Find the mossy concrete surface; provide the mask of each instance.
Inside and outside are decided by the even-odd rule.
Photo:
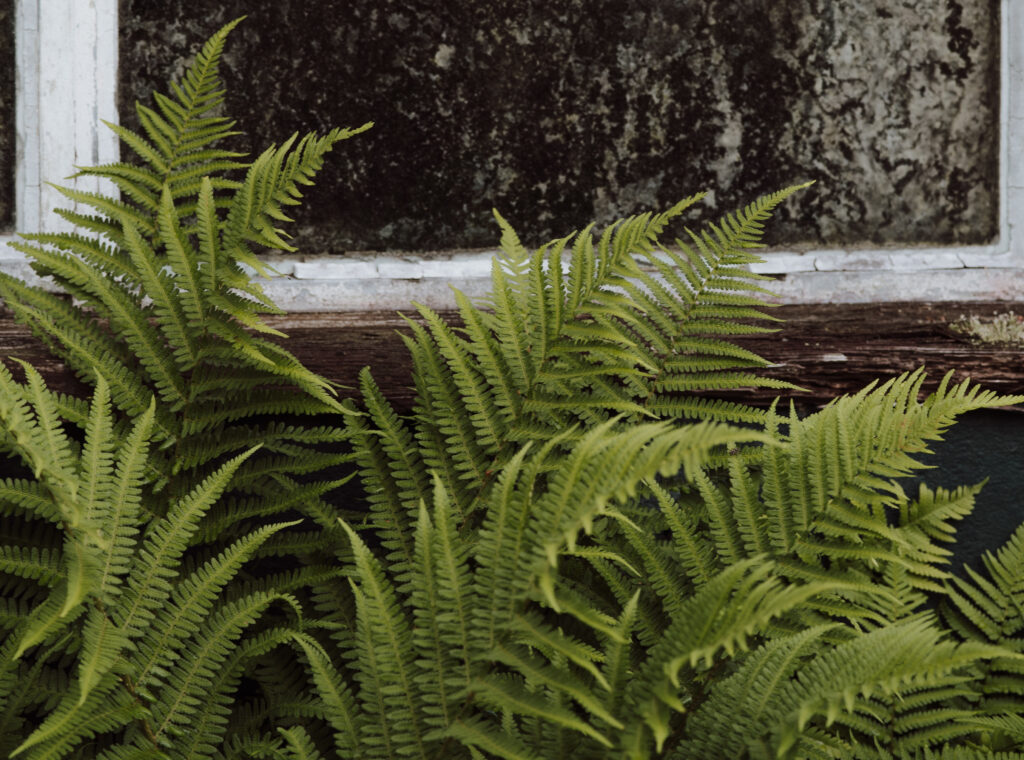
[[[996,236],[998,199],[999,5],[998,0],[653,0],[525,0],[516,3],[437,0],[283,0],[255,4],[245,0],[121,0],[119,88],[122,118],[133,124],[132,103],[183,70],[188,55],[221,24],[248,13],[229,45],[224,67],[231,93],[227,108],[247,133],[243,144],[257,149],[299,131],[376,121],[373,131],[341,146],[298,218],[298,238],[306,253],[341,253],[354,250],[430,251],[493,246],[498,236],[489,210],[496,206],[534,245],[596,221],[665,206],[701,188],[715,191],[703,210],[710,219],[784,185],[814,179],[820,184],[787,204],[769,227],[770,243],[814,247],[987,243]]]

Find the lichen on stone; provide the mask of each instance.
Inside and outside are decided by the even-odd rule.
[[[991,344],[1015,346],[1024,346],[1024,316],[1015,314],[1013,310],[984,318],[973,315],[963,315],[955,322],[949,326],[951,330],[966,337],[972,342],[978,344]]]

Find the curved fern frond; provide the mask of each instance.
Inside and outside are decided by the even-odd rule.
[[[979,644],[959,644],[941,639],[941,632],[924,620],[896,625],[870,632],[818,657],[803,667],[799,680],[787,683],[778,692],[773,705],[777,721],[773,727],[773,742],[780,757],[798,757],[798,736],[815,716],[824,716],[827,725],[838,719],[842,712],[853,713],[861,705],[870,710],[864,702],[877,693],[913,692],[917,689],[947,685],[946,676],[1002,654],[998,648]]]
[[[361,738],[363,717],[349,686],[336,669],[327,654],[317,642],[309,636],[295,635],[294,640],[303,650],[320,698],[323,702],[326,718],[334,730],[335,747],[341,755],[357,753],[362,745]]]

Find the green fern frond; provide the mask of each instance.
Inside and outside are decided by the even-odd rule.
[[[682,741],[676,752],[678,756],[740,757],[760,732],[770,728],[778,692],[792,680],[806,660],[819,652],[818,642],[831,626],[817,626],[807,628],[791,636],[775,639],[752,653],[736,674],[718,683],[710,697],[687,721],[687,738]]]
[[[704,254],[692,253],[687,265],[703,278],[695,288],[676,294],[645,273],[637,262],[644,259],[661,266],[664,258],[656,239],[668,223],[700,198],[695,195],[663,213],[638,216],[608,228],[595,244],[589,227],[571,241],[559,240],[531,254],[523,247],[509,225],[498,215],[503,237],[503,257],[494,262],[492,291],[484,311],[456,292],[464,328],[449,329],[432,309],[418,308],[425,325],[410,320],[406,342],[412,357],[417,394],[414,433],[423,463],[440,473],[448,493],[462,511],[475,505],[474,494],[511,455],[515,444],[545,439],[580,422],[591,428],[623,412],[631,422],[650,415],[761,420],[764,414],[741,405],[666,396],[670,387],[698,389],[750,386],[791,387],[753,375],[727,371],[737,366],[761,366],[766,362],[717,338],[704,338],[707,332],[739,334],[752,329],[739,322],[755,313],[749,303],[720,303],[719,289],[749,288],[750,275],[742,268],[755,259],[746,250],[759,234],[759,224],[793,189],[763,199],[732,220],[705,234]],[[405,498],[405,511],[414,511],[417,499],[398,496],[401,487],[385,488],[381,482],[377,504],[386,497],[393,510]],[[386,421],[388,439],[405,438],[392,414]],[[714,358],[732,354],[733,363],[725,366],[709,364]],[[369,449],[378,446],[361,434]],[[571,247],[566,268],[562,258]]]
[[[243,538],[178,582],[163,608],[156,614],[150,628],[152,633],[140,640],[131,661],[136,688],[154,688],[150,681],[160,683],[160,673],[166,670],[167,664],[187,653],[190,645],[189,638],[212,613],[216,601],[224,588],[237,574],[242,566],[268,538],[278,531],[297,523],[268,524]]]
[[[546,723],[554,724],[596,740],[602,745],[609,748],[613,747],[612,741],[588,723],[578,717],[570,710],[553,701],[544,699],[535,691],[529,691],[512,679],[493,677],[483,681],[476,681],[473,686],[474,694],[484,705],[516,715],[528,715],[543,719]]]
[[[170,755],[175,758],[210,757],[225,746],[225,736],[233,726],[239,694],[239,681],[258,659],[287,644],[295,633],[292,627],[282,626],[265,629],[256,634],[248,636],[235,647],[219,669],[201,698],[201,702],[190,722],[188,732],[174,742]]]
[[[590,684],[585,682],[566,669],[554,667],[542,659],[531,654],[530,649],[510,644],[500,644],[485,655],[489,660],[503,664],[513,669],[516,674],[522,676],[526,684],[533,688],[540,686],[561,694],[574,701],[588,713],[611,728],[621,730],[626,726],[603,704],[601,697],[611,701],[616,693],[612,683],[608,682],[608,695],[598,694],[593,691]],[[607,659],[603,665],[608,665]],[[589,735],[587,731],[582,732]]]
[[[776,696],[774,708],[781,719],[774,727],[776,747],[781,758],[796,749],[799,734],[814,716],[821,714],[829,724],[844,710],[849,713],[857,709],[858,699],[868,699],[875,693],[887,694],[924,687],[944,686],[946,675],[1000,655],[1000,649],[984,645],[955,643],[941,640],[941,633],[926,621],[901,624],[877,630],[851,641],[803,666],[799,680],[785,685]]]
[[[1007,542],[996,552],[983,554],[984,573],[965,566],[964,575],[950,577],[945,584],[945,597],[940,608],[945,622],[965,641],[990,643],[1004,647],[1008,656],[990,661],[982,671],[978,687],[982,705],[987,712],[1020,711],[1024,705],[1024,667],[1012,656],[1021,654],[1020,632],[1024,625],[1024,617],[1021,612],[1024,601],[1024,528],[1018,528]]]
[[[144,716],[143,712],[127,692],[115,690],[110,686],[102,690],[95,688],[85,702],[79,703],[74,699],[66,700],[21,744],[11,753],[11,757],[19,757],[30,760],[64,756],[79,743],[111,730],[119,729]]]
[[[45,587],[51,587],[64,577],[64,573],[59,552],[45,548],[41,549],[36,547],[16,545],[5,545],[0,547],[0,571],[17,577],[36,581]]]
[[[382,567],[356,533],[343,523],[351,541],[359,584],[353,584],[357,614],[356,646],[359,655],[355,665],[360,686],[359,698],[368,719],[363,724],[362,741],[366,748],[386,755],[418,753],[424,755],[424,739],[423,712],[415,680],[416,668],[411,623]]]
[[[295,251],[281,236],[281,230],[273,225],[279,221],[290,221],[282,212],[282,205],[295,205],[300,196],[299,185],[312,185],[312,176],[321,168],[324,157],[336,143],[370,128],[373,124],[369,123],[355,129],[334,129],[323,137],[307,136],[296,142],[297,135],[293,135],[282,146],[269,148],[254,161],[228,212],[223,246],[236,260],[248,264],[262,274],[266,273],[264,266],[250,252],[246,243],[252,242],[272,248]]]
[[[446,736],[456,739],[464,745],[480,751],[473,757],[486,757],[479,752],[485,752],[489,755],[507,760],[541,760],[541,756],[532,750],[519,738],[506,732],[501,732],[492,724],[481,717],[466,719],[461,719],[452,724],[446,732]]]
[[[322,757],[313,744],[309,736],[301,726],[289,729],[278,729],[286,744],[286,751],[283,756],[291,760],[322,760]]]
[[[350,687],[336,669],[327,654],[315,640],[308,636],[296,635],[295,640],[303,650],[320,698],[324,703],[326,718],[334,730],[335,746],[340,755],[357,753],[361,746],[361,727],[363,719]]]
[[[452,522],[451,510],[439,488],[434,513],[436,524],[431,520],[425,506],[421,508],[420,520],[416,530],[414,563],[408,582],[414,621],[413,640],[420,662],[431,662],[431,668],[418,678],[421,685],[426,724],[443,727],[450,725],[461,703],[460,696],[470,687],[472,651],[469,631],[473,601],[467,557],[470,548],[459,540]]]
[[[231,656],[237,640],[273,602],[282,601],[298,611],[297,601],[288,595],[257,592],[220,606],[199,628],[187,648],[188,656],[166,674],[166,683],[151,706],[153,729],[156,738],[176,736],[187,732],[189,723],[193,718],[210,682]]]
[[[250,451],[227,463],[171,508],[164,519],[151,523],[143,537],[139,552],[146,560],[145,571],[134,573],[127,582],[125,591],[119,600],[115,618],[119,626],[134,639],[152,624],[156,610],[171,596],[171,588],[167,578],[174,577],[176,564],[188,546],[189,538],[196,529],[203,515],[224,490],[235,471],[252,452]]]

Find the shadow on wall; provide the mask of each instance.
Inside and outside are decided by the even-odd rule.
[[[947,433],[943,442],[933,445],[934,455],[923,459],[937,469],[925,472],[922,479],[931,487],[941,486],[948,488],[973,484],[989,479],[979,495],[973,513],[962,522],[957,533],[956,552],[950,568],[958,573],[963,563],[980,566],[980,557],[986,551],[998,549],[1024,520],[1024,413],[994,410],[980,410],[964,415]]]

